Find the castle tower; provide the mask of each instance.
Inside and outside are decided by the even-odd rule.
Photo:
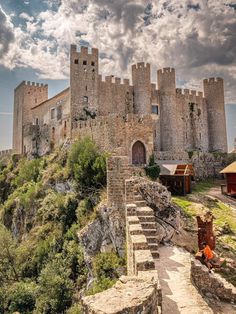
[[[86,119],[86,112],[90,111],[96,113],[98,109],[98,74],[99,70],[98,55],[98,49],[92,49],[90,54],[87,47],[81,47],[81,51],[78,52],[75,45],[71,45],[70,75],[71,101],[71,118],[72,128],[76,127],[77,123],[80,119]]]
[[[176,92],[175,73],[175,69],[171,68],[165,68],[157,71],[157,75],[158,87],[160,98],[160,108],[161,106],[160,115],[160,121],[161,143],[161,151],[175,151],[181,148],[177,140],[181,138],[180,134],[180,130],[178,126],[179,121],[178,120],[179,116],[176,99]]]
[[[150,64],[146,64],[143,62],[139,63],[136,64],[138,65],[132,65],[132,78],[134,89],[134,113],[141,114],[150,114],[151,112],[151,91],[150,70]]]
[[[23,81],[19,86],[15,88],[14,93],[14,105],[13,128],[13,149],[14,153],[20,154],[24,153],[23,128],[28,124],[33,123],[32,112],[31,114],[31,109],[39,104],[44,101],[48,99],[48,85],[41,84],[33,82],[27,82]]]
[[[227,152],[227,143],[226,122],[225,113],[224,90],[224,83],[222,78],[210,78],[208,79],[204,79],[203,83],[204,87],[204,94],[206,99],[207,107],[208,118],[209,138],[209,151],[213,151],[217,150]]]

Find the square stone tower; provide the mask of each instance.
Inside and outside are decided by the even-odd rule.
[[[27,82],[23,81],[19,86],[15,88],[14,93],[14,105],[13,128],[13,152],[19,154],[24,153],[24,148],[23,133],[24,127],[28,124],[33,123],[32,111],[31,109],[39,104],[44,101],[48,99],[48,85],[41,84],[33,82]]]
[[[92,48],[90,54],[87,47],[81,47],[81,52],[77,51],[76,46],[71,44],[70,77],[71,118],[72,129],[76,126],[78,121],[85,119],[86,115],[88,111],[96,113],[98,109],[98,73],[99,69],[98,56],[98,49]]]

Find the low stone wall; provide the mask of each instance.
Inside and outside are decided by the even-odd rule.
[[[127,314],[131,313],[154,314],[158,313],[158,282],[156,282],[154,277],[150,278],[146,278],[132,277],[122,276],[116,284],[112,288],[105,291],[97,294],[93,296],[86,297],[82,300],[83,312],[85,314]]]
[[[229,283],[217,273],[210,274],[206,266],[201,264],[201,262],[195,259],[191,259],[191,279],[193,283],[199,291],[203,296],[208,296],[212,298],[220,299],[220,300],[236,304],[236,289],[233,285]]]
[[[2,157],[11,155],[13,152],[13,150],[11,149],[6,150],[0,151],[0,159]]]

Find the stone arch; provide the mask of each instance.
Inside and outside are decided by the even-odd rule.
[[[132,146],[132,164],[137,165],[141,165],[146,164],[146,149],[144,143],[139,140],[135,142],[134,143]]]

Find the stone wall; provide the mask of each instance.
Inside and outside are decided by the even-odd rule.
[[[233,285],[229,283],[223,278],[218,274],[215,273],[210,275],[206,266],[201,264],[201,262],[195,259],[192,259],[191,264],[191,279],[193,283],[198,289],[203,296],[207,296],[214,299],[215,298],[224,301],[236,304],[236,289]]]
[[[114,155],[123,156],[129,156],[129,162],[132,163],[132,146],[137,141],[141,141],[145,145],[146,151],[146,160],[148,161],[150,155],[152,154],[154,145],[154,125],[155,121],[151,115],[142,116],[140,115],[130,114],[125,116],[113,115],[103,117],[99,117],[85,121],[79,122],[76,128],[72,130],[72,139],[83,138],[88,136],[92,138],[102,150],[113,153]]]
[[[9,158],[10,158],[11,154],[12,156],[13,150],[11,149],[6,150],[0,151],[0,160],[5,160]]]

